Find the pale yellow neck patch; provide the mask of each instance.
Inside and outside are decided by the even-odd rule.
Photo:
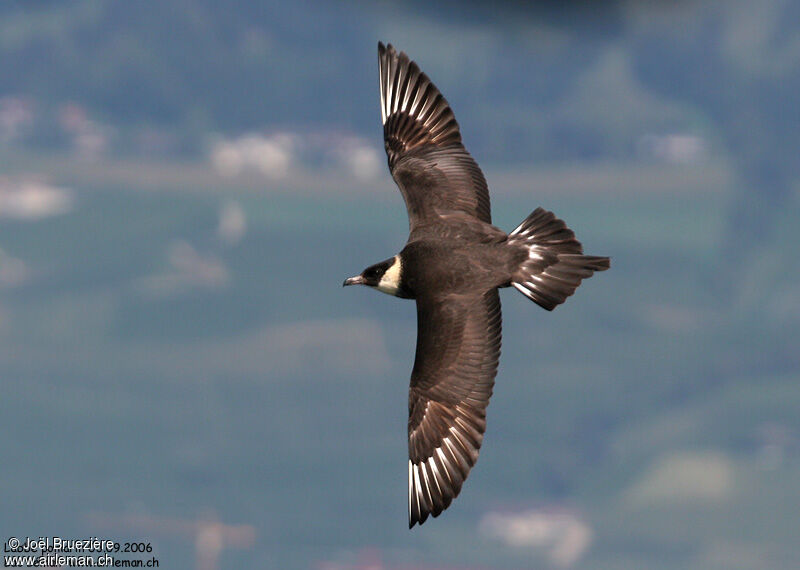
[[[392,264],[382,277],[376,288],[380,291],[392,295],[396,295],[400,287],[402,268],[401,260],[399,255],[395,255],[393,264]]]

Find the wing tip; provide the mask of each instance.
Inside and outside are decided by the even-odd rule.
[[[391,42],[385,42],[378,40],[378,48],[379,56],[383,56],[385,55],[401,57],[406,56],[405,52],[400,51],[399,54]]]
[[[430,517],[436,518],[450,506],[455,498],[460,494],[463,484],[477,461],[479,451],[482,441],[483,429],[474,434],[474,443],[465,432],[451,441],[451,436],[447,436],[426,460],[409,460],[408,509],[409,530],[417,524],[421,525]],[[449,429],[450,434],[460,433],[458,428],[453,427]]]
[[[426,144],[441,146],[461,143],[459,126],[448,102],[419,66],[402,51],[397,51],[392,44],[379,41],[378,46],[381,104],[381,119],[384,126],[384,138],[391,164],[394,156],[412,148]]]

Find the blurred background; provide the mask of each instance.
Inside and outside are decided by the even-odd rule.
[[[461,569],[511,568],[777,570],[800,567],[800,266],[799,262],[800,2],[785,0],[748,1],[473,3],[177,0],[163,3],[26,1],[0,6],[0,536],[107,537],[151,543],[162,568]],[[514,291],[504,291],[504,348],[481,458],[458,499],[444,515],[409,533],[406,523],[406,400],[416,332],[414,305],[363,289],[342,289],[341,280],[401,249],[407,233],[406,210],[385,166],[380,123],[376,45],[380,38],[408,52],[449,98],[469,149],[490,180],[495,224],[508,231],[540,204],[575,228],[588,253],[613,257],[612,270],[587,281],[564,307],[547,314]]]

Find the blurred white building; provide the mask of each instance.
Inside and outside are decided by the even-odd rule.
[[[640,156],[672,164],[690,164],[699,162],[707,156],[708,146],[704,138],[694,134],[684,133],[671,133],[667,134],[648,134],[641,137],[637,143],[637,151]]]
[[[570,567],[580,561],[590,547],[593,537],[592,529],[580,514],[572,510],[558,507],[534,508],[522,511],[508,512],[490,512],[483,517],[480,523],[480,530],[483,535],[501,542],[510,547],[540,551],[551,564],[561,567]]]
[[[380,174],[384,159],[381,151],[363,138],[350,133],[330,132],[279,132],[268,135],[253,133],[231,138],[221,138],[211,145],[209,159],[213,167],[220,175],[229,177],[247,173],[258,173],[269,179],[280,180],[294,173],[314,171],[331,172],[357,179],[361,182],[373,180]]]
[[[222,259],[212,253],[201,252],[185,240],[174,240],[168,247],[166,252],[168,265],[165,271],[140,279],[135,286],[139,291],[151,297],[162,297],[178,294],[189,290],[198,289],[217,290],[222,289],[229,285],[231,278],[230,272]]]
[[[97,160],[109,150],[112,128],[89,118],[87,110],[81,105],[74,103],[66,103],[59,108],[58,119],[60,125],[63,130],[70,138],[71,147],[78,157],[87,160]]]
[[[213,144],[210,153],[210,158],[212,165],[217,172],[224,176],[235,176],[247,171],[255,171],[268,178],[277,179],[285,178],[290,172],[293,165],[296,143],[294,135],[285,133],[279,133],[268,136],[257,134],[249,134],[233,139],[222,139]]]
[[[380,175],[385,159],[383,153],[359,137],[343,137],[339,140],[334,148],[335,158],[339,166],[344,170],[346,174],[354,177],[363,182],[374,180]]]
[[[630,505],[642,508],[666,504],[710,504],[723,502],[729,498],[734,491],[735,475],[734,463],[727,453],[721,450],[675,450],[656,458],[626,492],[627,500]]]
[[[217,235],[220,240],[228,245],[234,245],[240,242],[244,236],[247,230],[247,222],[244,210],[239,202],[235,201],[231,201],[226,203],[221,207],[219,215],[219,221],[217,229]]]
[[[36,178],[15,178],[0,176],[0,218],[8,218],[22,220],[37,220],[66,213],[72,210],[74,201],[72,192],[65,188],[55,186]]]

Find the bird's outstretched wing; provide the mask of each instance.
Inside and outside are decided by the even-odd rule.
[[[490,202],[486,181],[478,165],[463,146],[458,125],[448,103],[431,81],[404,52],[397,53],[392,46],[379,43],[381,110],[384,133],[384,141],[390,171],[406,202],[411,232],[418,228],[437,221],[440,211],[459,211],[491,224]]]
[[[409,442],[409,528],[422,523],[431,515],[438,516],[458,494],[470,470],[477,460],[486,425],[485,413],[493,388],[501,348],[501,308],[497,289],[485,293],[468,295],[450,295],[444,298],[417,297],[418,329],[416,357],[410,383],[408,432]]]

